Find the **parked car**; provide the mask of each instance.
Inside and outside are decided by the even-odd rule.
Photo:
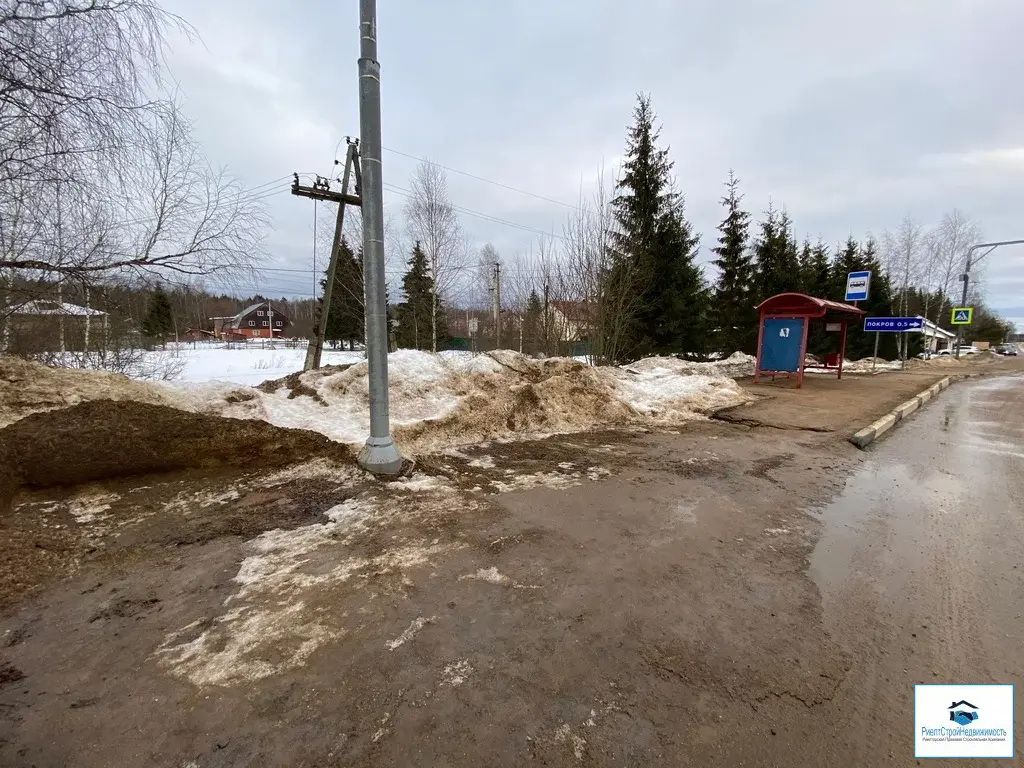
[[[1006,356],[1018,356],[1018,350],[1016,346],[1012,344],[1005,344],[1000,346],[995,350],[1000,354]]]

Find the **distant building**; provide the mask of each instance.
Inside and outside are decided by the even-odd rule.
[[[594,334],[596,323],[596,307],[593,303],[578,301],[551,301],[552,324],[556,335],[559,340],[573,342],[589,340]]]
[[[909,332],[916,333],[921,333],[923,341],[923,351],[934,354],[941,350],[948,348],[956,337],[956,333],[939,327],[934,323],[929,320],[922,318],[924,326],[920,329],[915,329]]]
[[[85,307],[67,302],[37,300],[27,302],[16,307],[11,314],[15,317],[35,317],[52,316],[101,318],[107,316],[107,313],[93,308]]]
[[[234,316],[209,318],[214,322],[214,337],[230,340],[240,337],[249,338],[282,338],[291,326],[291,321],[270,302],[261,302],[247,307]]]
[[[40,354],[49,352],[82,351],[95,348],[107,337],[109,315],[104,311],[63,301],[32,300],[11,308],[9,322],[3,325],[0,347],[5,353],[28,354]]]

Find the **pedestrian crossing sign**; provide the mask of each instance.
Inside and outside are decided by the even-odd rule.
[[[973,307],[953,307],[951,315],[951,325],[971,325],[973,318]]]

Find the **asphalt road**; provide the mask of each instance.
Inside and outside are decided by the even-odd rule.
[[[958,384],[872,449],[868,461],[848,479],[844,492],[822,511],[823,533],[814,551],[809,572],[821,592],[824,626],[844,645],[852,664],[833,701],[821,713],[828,723],[814,715],[792,734],[789,755],[798,752],[801,735],[817,746],[802,753],[818,753],[842,765],[913,765],[913,687],[915,683],[1016,683],[1015,711],[1022,712],[1024,591],[1024,376],[977,380]],[[1022,733],[1017,727],[1016,758],[1022,756]],[[796,764],[777,754],[782,764]]]

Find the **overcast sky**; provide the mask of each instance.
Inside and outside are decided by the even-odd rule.
[[[1024,239],[1024,102],[1019,93],[1024,68],[1024,4],[1018,0],[583,0],[379,0],[379,55],[382,67],[384,146],[565,203],[575,204],[602,164],[613,167],[621,155],[637,91],[650,92],[690,215],[702,238],[701,261],[710,259],[724,177],[735,167],[749,209],[759,213],[771,199],[790,210],[799,236],[837,240],[895,228],[908,213],[930,226],[954,206],[978,220],[987,239]],[[198,28],[203,44],[188,45],[175,37],[170,64],[207,155],[214,164],[227,166],[250,188],[299,172],[330,173],[338,141],[357,132],[358,3],[354,0],[166,0],[166,5]],[[464,213],[461,221],[477,246],[491,240],[504,257],[529,248],[537,230],[560,232],[568,208],[452,173],[448,176],[453,204],[509,223],[499,223]],[[275,223],[268,245],[279,267],[311,268],[313,202],[283,193],[266,199]],[[986,299],[1024,330],[1024,247],[996,251],[987,258]],[[259,288],[277,295],[310,293],[311,276],[267,271]],[[405,189],[416,161],[385,150],[385,184]],[[404,197],[389,191],[385,205],[399,218]]]

